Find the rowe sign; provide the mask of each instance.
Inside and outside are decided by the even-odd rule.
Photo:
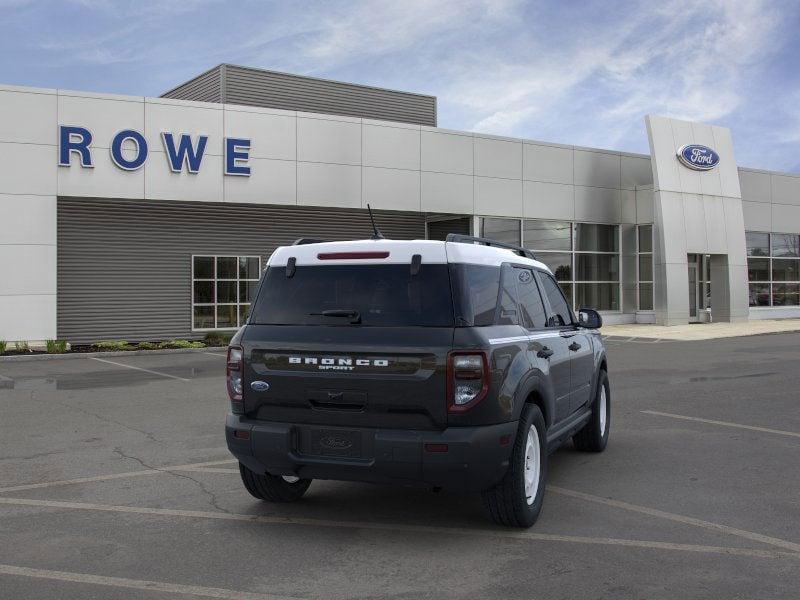
[[[170,132],[162,132],[161,137],[168,165],[172,172],[179,173],[185,170],[194,175],[199,172],[208,140],[208,135],[198,135],[194,141],[189,134],[176,135]],[[111,159],[118,168],[128,171],[138,170],[144,165],[148,157],[148,143],[141,133],[132,129],[125,129],[120,131],[112,138],[110,146]],[[83,168],[94,168],[90,146],[93,139],[92,133],[86,128],[77,126],[59,125],[59,166],[70,167],[73,155],[77,155]],[[247,164],[251,146],[251,140],[242,138],[224,138],[224,175],[250,176],[250,168]],[[127,157],[123,152],[123,145],[129,141],[128,147],[133,147]]]

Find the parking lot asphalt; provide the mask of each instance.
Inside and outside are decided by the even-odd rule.
[[[479,497],[412,488],[315,481],[304,500],[292,505],[261,504],[246,493],[224,443],[223,424],[228,405],[223,382],[224,356],[221,352],[0,363],[0,521],[0,598],[218,598],[241,599],[270,598],[472,598],[797,598],[800,585],[800,334],[792,333],[693,342],[607,340],[612,397],[611,438],[606,452],[595,456],[564,447],[550,457],[548,490],[541,519],[527,532],[497,528],[484,519]]]

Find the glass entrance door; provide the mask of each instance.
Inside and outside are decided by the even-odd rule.
[[[700,283],[698,259],[698,254],[691,254],[687,255],[688,271],[689,321],[691,323],[700,322],[700,316],[699,309],[701,296],[700,293]]]

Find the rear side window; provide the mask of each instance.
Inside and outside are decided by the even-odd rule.
[[[410,264],[391,264],[387,265],[353,265],[297,266],[293,277],[287,277],[285,267],[269,267],[252,311],[251,324],[286,325],[406,326],[453,326],[453,312],[448,267],[444,264],[423,264],[418,274],[412,276]],[[322,315],[322,311],[356,311],[361,317],[361,324],[351,324],[349,318]]]
[[[573,324],[572,314],[560,288],[549,273],[539,272],[545,293],[548,299],[553,312],[553,317],[555,321],[554,326],[563,326]]]
[[[500,276],[500,267],[468,264],[454,263],[450,267],[456,318],[458,325],[476,326],[486,326],[495,324],[495,315],[497,311]]]
[[[537,329],[545,327],[546,323],[546,313],[539,289],[532,271],[528,269],[515,268],[520,309],[522,314],[521,324],[528,329]]]

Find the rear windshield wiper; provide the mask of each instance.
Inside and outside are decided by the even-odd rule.
[[[351,324],[361,324],[361,317],[359,312],[355,310],[339,309],[335,309],[333,310],[325,310],[319,313],[310,313],[310,315],[314,316],[337,317],[350,319]]]

